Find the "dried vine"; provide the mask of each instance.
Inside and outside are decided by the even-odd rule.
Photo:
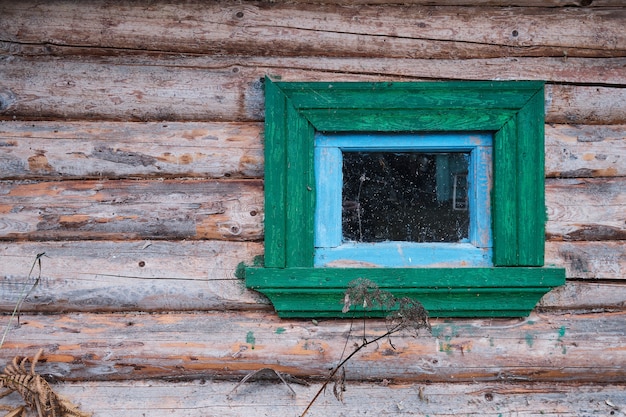
[[[16,356],[10,364],[6,366],[4,370],[0,375],[0,388],[6,388],[6,391],[0,393],[0,398],[4,397],[14,392],[19,392],[26,406],[19,406],[8,413],[7,416],[18,416],[22,417],[26,416],[26,407],[31,410],[36,411],[38,417],[89,417],[93,414],[80,411],[77,407],[68,400],[54,392],[46,380],[40,375],[35,372],[35,367],[43,352],[41,348],[30,362],[30,372],[26,368],[26,364],[30,360],[26,357],[22,357]]]
[[[321,394],[334,379],[335,381],[333,392],[338,400],[342,400],[345,387],[345,374],[344,365],[353,357],[364,348],[385,338],[389,339],[391,347],[395,349],[389,338],[393,335],[406,330],[413,330],[417,336],[420,329],[431,329],[428,314],[420,302],[407,297],[397,298],[387,291],[380,290],[376,284],[366,279],[358,279],[350,283],[345,294],[343,312],[348,313],[352,307],[360,307],[365,310],[380,308],[387,311],[394,309],[387,317],[387,331],[383,334],[368,340],[364,335],[361,343],[347,356],[334,367],[314,397],[300,416],[304,417]]]

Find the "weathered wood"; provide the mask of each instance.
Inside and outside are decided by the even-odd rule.
[[[0,257],[3,261],[0,277],[0,311],[10,313],[21,298],[25,296],[39,275],[39,283],[20,307],[23,312],[55,313],[61,311],[95,312],[138,311],[152,312],[210,310],[273,310],[267,301],[257,293],[246,289],[235,273],[241,262],[252,265],[256,256],[263,254],[263,245],[259,243],[238,243],[214,241],[146,241],[124,242],[91,241],[49,242],[4,242],[0,247]],[[626,274],[626,246],[618,242],[547,242],[546,263],[565,267],[569,278],[594,278],[588,282],[574,281],[553,290],[541,300],[541,308],[556,310],[592,311],[600,309],[626,309],[626,286],[601,280],[625,278]],[[47,254],[41,259],[41,276],[37,264],[29,276],[30,269],[39,253]]]
[[[21,57],[6,57],[0,67],[0,79],[4,80],[0,93],[0,118],[59,119],[162,121],[188,120],[193,121],[263,121],[264,98],[262,79],[267,74],[281,77],[287,81],[374,81],[434,79],[443,79],[433,64],[420,71],[419,65],[412,73],[408,66],[411,60],[405,60],[405,69],[396,70],[401,74],[380,75],[367,67],[368,60],[351,60],[350,64],[357,73],[347,73],[339,66],[337,71],[304,69],[311,61],[301,61],[299,68],[277,66],[272,59],[263,60],[265,66],[260,66],[251,61],[216,60],[212,58],[176,58],[169,59],[121,57],[66,57],[61,58]],[[604,86],[547,85],[546,90],[546,123],[609,124],[626,123],[626,89]],[[455,75],[446,71],[452,79],[500,79],[501,75],[498,70],[504,63],[491,68],[484,62],[484,71],[473,74],[466,71],[467,62],[459,60],[448,62],[456,68]],[[626,70],[623,61],[612,61],[614,78],[622,83],[626,76]],[[583,78],[603,78],[601,65]],[[510,72],[511,79],[527,78],[522,69],[518,76]],[[390,62],[388,68],[394,68],[394,63]],[[387,69],[384,74],[395,72]]]
[[[6,179],[43,178],[70,178],[83,179],[145,177],[214,177],[261,177],[263,170],[262,126],[258,123],[160,123],[16,122],[0,121],[0,178]]]
[[[476,8],[388,5],[382,14],[379,6],[362,4],[352,5],[236,2],[188,2],[183,6],[143,1],[125,5],[52,3],[32,0],[18,3],[4,3],[0,9],[4,22],[0,31],[0,40],[24,44],[63,45],[142,51],[247,55],[408,57],[413,58],[462,58],[516,56],[624,56],[626,52],[626,35],[623,30],[626,13],[623,8]]]
[[[220,181],[194,180],[136,181],[120,180],[116,181],[71,181],[34,183],[0,182],[0,193],[4,196],[0,205],[0,239],[65,240],[99,239],[190,239],[257,240],[262,238],[263,220],[263,193],[261,180],[224,180]],[[546,199],[548,211],[547,232],[550,240],[622,240],[625,232],[626,180],[620,177],[612,179],[548,179],[546,183]]]
[[[0,182],[0,214],[0,239],[28,239],[32,240],[111,239],[209,239],[247,241],[261,239],[263,226],[263,197],[261,180],[167,180],[160,181],[105,180],[101,181],[71,181],[34,183]]]
[[[311,321],[279,320],[273,313],[229,312],[181,314],[99,314],[21,315],[19,328],[12,327],[0,352],[0,360],[6,361],[14,356],[37,351],[40,347],[46,350],[45,361],[39,368],[41,373],[68,380],[106,380],[164,378],[240,378],[251,371],[267,367],[299,377],[323,377],[340,358],[346,346],[350,352],[353,343],[385,333],[385,321],[367,320],[364,331],[361,323],[348,320]],[[532,314],[528,319],[503,319],[434,321],[432,334],[394,336],[391,343],[383,341],[366,349],[350,360],[348,380],[392,380],[398,383],[508,381],[549,382],[567,381],[613,383],[626,383],[626,337],[624,323],[626,312],[596,314],[566,315]],[[1,324],[6,326],[6,315]]]
[[[84,122],[0,121],[0,179],[67,178],[82,178],[163,177],[183,176],[192,177],[261,177],[263,169],[263,126],[259,123],[182,123]],[[626,125],[601,126],[557,125],[549,124],[545,126],[546,136],[546,176],[568,178],[626,176]]]
[[[348,382],[342,403],[331,394],[331,388],[317,400],[307,415],[311,417],[340,416],[348,417],[405,415],[410,416],[454,417],[459,416],[519,416],[576,417],[594,415],[620,415],[626,401],[626,390],[624,384],[605,385],[570,383],[514,383],[508,382],[443,384],[439,383],[397,384],[391,378],[361,383]],[[161,417],[170,416],[202,417],[219,415],[225,417],[256,416],[291,417],[300,415],[319,387],[317,383],[306,386],[293,381],[289,383],[296,396],[275,377],[267,379],[253,379],[234,390],[238,383],[229,381],[198,380],[173,382],[153,381],[126,381],[57,383],[51,384],[55,391],[81,405],[81,410],[93,412],[97,417],[118,417],[122,415]],[[21,405],[17,395],[2,400],[2,404]]]
[[[621,177],[611,178],[551,179],[546,179],[546,201],[548,220],[546,227],[546,234],[549,240],[580,240],[587,241],[626,240],[626,177]]]
[[[255,256],[264,254],[262,244],[249,242],[241,243],[214,241],[184,241],[180,242],[152,241],[117,242],[84,241],[80,242],[0,243],[0,259],[4,260],[0,273],[0,311],[12,312],[15,306],[29,291],[37,280],[37,285],[22,304],[21,310],[51,313],[62,311],[175,311],[237,309],[272,309],[259,294],[246,289],[242,281],[235,276],[241,262],[253,264]],[[44,253],[40,265],[33,265],[38,253]]]
[[[546,165],[546,177],[574,178],[585,177],[626,177],[626,125],[605,126],[545,125]]]
[[[570,311],[607,311],[624,310],[626,307],[626,283],[605,281],[569,281],[563,286],[555,288],[543,297],[537,307],[543,311],[549,310]],[[622,266],[622,272],[626,270]]]
[[[616,7],[623,6],[622,0],[390,0],[291,0],[283,0],[284,2],[293,3],[334,4],[349,5],[365,4],[370,5],[383,5],[390,4],[413,5],[450,6],[478,6],[509,7],[513,6],[522,7]],[[267,0],[272,3],[276,0]]]
[[[623,241],[577,242],[546,242],[546,252],[545,261],[546,265],[556,265],[566,268],[566,277],[571,278],[614,279],[626,279],[626,245]]]

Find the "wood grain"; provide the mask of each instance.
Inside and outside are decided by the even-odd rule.
[[[546,177],[574,178],[589,177],[626,177],[626,125],[602,126],[556,125],[545,125],[546,165]]]
[[[571,278],[610,279],[626,279],[626,245],[623,240],[617,241],[608,241],[586,242],[582,241],[570,242],[566,242],[550,241],[546,242],[546,252],[545,261],[546,265],[558,265],[566,268],[566,277]]]
[[[580,56],[595,57],[624,56],[626,52],[626,36],[623,30],[623,23],[626,16],[623,8],[538,8],[444,7],[405,5],[386,5],[383,14],[377,5],[293,4],[283,2],[271,4],[258,2],[188,2],[183,6],[143,1],[121,7],[114,4],[53,4],[33,0],[12,4],[3,4],[0,13],[5,17],[0,36],[3,41],[24,44],[63,45],[126,50],[203,54],[297,56],[343,56],[421,58],[451,58],[460,59],[480,57],[527,56]]]
[[[210,239],[244,241],[261,240],[263,227],[263,205],[262,182],[258,180],[161,180],[143,181],[121,180],[103,181],[71,181],[34,183],[26,182],[0,182],[0,193],[3,197],[0,206],[0,235],[2,239],[54,240],[90,239],[107,240],[132,239]]]
[[[212,123],[192,122],[188,123],[60,122],[21,122],[5,121],[0,123],[0,178],[6,179],[45,178],[82,179],[153,177],[165,178],[178,177],[226,178],[249,177],[261,178],[263,169],[262,125],[258,123]]]
[[[350,334],[349,345],[385,332],[385,321],[367,320],[364,334],[360,323],[350,332],[351,320],[308,321],[304,320],[278,320],[274,313],[250,312],[208,312],[204,313],[136,314],[105,314],[21,315],[19,328],[12,327],[0,352],[0,360],[5,362],[14,356],[44,348],[46,353],[39,372],[64,380],[102,380],[173,378],[239,379],[250,371],[268,367],[302,378],[322,378],[340,357]],[[394,348],[387,342],[380,342],[350,360],[348,380],[373,381],[387,379],[400,383],[451,382],[576,382],[623,383],[626,379],[626,339],[623,326],[626,312],[594,314],[533,314],[527,319],[501,319],[433,321],[432,334],[397,336],[392,339]]]
[[[37,285],[21,306],[22,311],[53,313],[63,311],[103,312],[108,311],[175,311],[237,309],[255,310],[271,308],[259,294],[246,289],[242,280],[236,277],[237,267],[243,262],[253,265],[255,256],[264,254],[262,244],[249,242],[204,241],[183,241],[179,242],[142,240],[138,241],[89,241],[4,243],[0,245],[0,257],[3,261],[0,276],[0,311],[10,312],[38,279]],[[41,270],[34,262],[38,253],[46,253],[41,259]]]
[[[146,240],[125,242],[95,241],[41,242],[5,242],[0,245],[0,258],[4,260],[0,275],[0,311],[12,312],[18,301],[25,296],[38,276],[40,280],[21,306],[22,312],[53,313],[74,311],[81,312],[117,312],[129,310],[151,312],[216,310],[273,310],[267,300],[256,292],[245,289],[243,282],[236,278],[236,271],[241,261],[252,266],[257,255],[263,255],[263,245],[259,243],[212,241],[183,241],[177,242]],[[563,311],[594,311],[600,309],[626,309],[626,286],[609,280],[626,278],[626,246],[619,242],[548,242],[546,246],[546,264],[565,267],[569,279],[590,279],[586,281],[572,281],[548,293],[539,304],[540,308]],[[28,276],[38,253],[46,253],[41,259],[41,276],[37,265]]]
[[[506,62],[490,67],[488,62],[479,63],[474,73],[464,60],[431,63],[424,68],[417,65],[413,71],[407,67],[412,64],[407,60],[395,70],[395,61],[368,68],[368,60],[351,60],[345,70],[336,62],[328,69],[312,70],[307,68],[311,61],[292,62],[287,66],[280,66],[271,59],[264,60],[264,67],[256,61],[174,57],[167,58],[139,57],[24,57],[10,56],[0,68],[0,78],[4,79],[0,94],[0,119],[55,119],[143,121],[263,121],[264,96],[262,78],[269,74],[287,81],[415,81],[422,79],[501,79],[500,70]],[[617,87],[623,86],[626,78],[626,68],[622,60],[607,61],[610,69],[604,70],[601,63],[592,64],[595,69],[573,68],[565,71],[574,71],[562,77],[555,73],[555,78],[581,78],[575,73],[587,74],[581,77],[599,85],[547,85],[546,90],[546,122],[570,124],[626,124],[626,89],[613,87],[601,81],[609,75]],[[535,61],[533,70],[509,70],[505,79],[544,78],[551,73],[538,73],[541,61]],[[438,67],[451,65],[457,70],[440,71]],[[377,71],[380,67],[389,68],[381,74]],[[508,63],[509,67],[516,68],[515,63]]]
[[[619,415],[626,398],[624,384],[599,385],[574,383],[527,383],[523,382],[463,383],[448,384],[436,383],[397,384],[391,378],[360,383],[348,382],[343,402],[338,402],[329,391],[318,399],[308,415],[312,417],[321,417],[337,415],[348,417],[405,415],[412,416],[453,417],[458,416],[529,416],[538,415],[550,417],[579,417],[583,415]],[[258,416],[292,417],[300,414],[319,388],[318,382],[307,386],[291,381],[290,385],[296,396],[275,377],[268,374],[265,379],[253,379],[237,388],[237,382],[200,379],[188,381],[120,381],[57,383],[52,385],[55,391],[81,405],[82,410],[93,412],[97,417],[116,417],[130,415],[159,417],[170,416],[203,417],[217,415],[225,417]],[[3,404],[20,405],[16,395],[3,399]]]
[[[42,179],[47,178],[82,179],[158,177],[201,177],[224,178],[250,177],[259,178],[263,176],[263,125],[256,122],[218,123],[189,122],[185,123],[97,122],[0,121],[0,179]],[[546,176],[566,178],[626,176],[626,125],[570,125],[546,124]]]
[[[548,218],[546,225],[546,235],[549,240],[564,240],[571,241],[575,240],[590,241],[617,240],[626,240],[626,178],[622,177],[610,178],[549,179],[546,179],[546,202]]]
[[[174,239],[260,240],[263,235],[263,193],[261,180],[170,180],[158,181],[104,180],[100,181],[76,181],[25,183],[8,181],[0,182],[0,193],[4,196],[0,205],[0,239],[58,240],[107,239]],[[548,213],[547,232],[549,240],[624,240],[626,180],[618,177],[613,179],[547,179],[546,184],[546,198]]]

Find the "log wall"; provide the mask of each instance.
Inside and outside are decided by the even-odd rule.
[[[0,353],[1,363],[46,349],[39,371],[50,378],[57,390],[97,416],[140,415],[228,416],[299,415],[347,344],[361,340],[346,321],[280,320],[264,297],[246,288],[238,277],[237,266],[263,254],[263,77],[298,81],[546,80],[546,264],[565,267],[568,283],[546,295],[529,318],[519,320],[432,320],[433,330],[416,338],[401,336],[372,347],[349,362],[344,403],[336,401],[329,391],[313,408],[310,415],[547,415],[551,416],[618,415],[626,412],[626,36],[626,10],[621,0],[347,0],[134,2],[0,1],[0,305],[2,330],[8,329]],[[272,377],[236,386],[241,377],[265,367],[286,374],[295,393]],[[367,321],[367,336],[384,332],[384,323]],[[25,294],[18,323],[10,314]],[[0,402],[18,405],[19,397],[11,394]]]

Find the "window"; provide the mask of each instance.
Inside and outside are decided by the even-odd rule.
[[[553,287],[564,284],[564,269],[543,266],[545,208],[544,204],[543,83],[534,82],[338,83],[293,83],[266,81],[265,168],[265,266],[246,268],[246,284],[268,296],[281,317],[341,317],[342,295],[351,280],[365,277],[398,296],[410,296],[421,301],[433,316],[511,317],[527,315],[541,297]],[[426,170],[441,187],[429,192],[424,184],[402,185],[365,191],[371,194],[386,192],[387,205],[367,209],[390,212],[389,218],[398,217],[396,224],[409,225],[412,231],[378,231],[376,221],[367,220],[357,193],[394,170],[397,181],[401,166],[421,163],[431,165]],[[424,198],[447,207],[449,231],[420,237],[425,214],[417,219],[404,217],[407,210],[395,210],[411,200],[400,194],[408,187],[408,193],[422,193]],[[410,252],[411,261],[383,263],[362,254],[373,246],[379,254],[387,244],[398,250]],[[344,249],[354,250],[348,257],[338,252]],[[478,145],[466,143],[479,136]],[[434,262],[419,262],[420,257]]]
[[[401,267],[424,266],[492,266],[492,250],[490,206],[492,135],[486,133],[464,134],[327,134],[317,133],[315,141],[315,170],[316,188],[315,223],[315,252],[314,263],[316,267],[374,266]]]

